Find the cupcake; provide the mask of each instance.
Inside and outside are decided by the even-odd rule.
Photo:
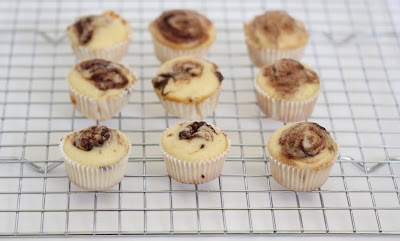
[[[328,178],[332,167],[337,158],[338,146],[327,130],[316,123],[308,122],[285,125],[274,132],[268,142],[269,161],[271,174],[278,183],[287,188],[296,191],[309,191],[320,188],[324,184]]]
[[[161,148],[167,171],[172,178],[179,182],[187,184],[202,184],[213,180],[219,176],[222,170],[225,160],[230,149],[230,141],[226,135],[222,131],[215,127],[204,122],[191,121],[177,124],[167,129],[163,134],[161,138]]]
[[[182,56],[170,60],[163,64],[157,73],[157,75],[152,81],[154,89],[161,103],[167,112],[182,118],[192,120],[200,120],[205,118],[213,112],[217,105],[219,97],[221,83],[223,79],[222,75],[218,70],[218,66],[199,57],[191,56]]]
[[[304,120],[310,116],[313,110],[320,91],[320,81],[318,75],[310,68],[297,61],[289,59],[280,59],[276,63],[263,67],[258,73],[254,84],[256,91],[259,106],[261,110],[266,116],[276,120],[287,122],[296,122]]]
[[[216,35],[216,30],[212,22],[204,16],[197,12],[192,10],[168,10],[150,24],[148,28],[153,38],[155,53],[160,62],[164,62],[173,58],[180,56],[194,55],[195,56],[205,57],[208,53],[211,44],[215,41]]]
[[[97,58],[108,59],[114,61],[118,61],[127,54],[130,42],[131,32],[129,24],[117,14],[111,11],[106,11],[99,15],[90,15],[80,18],[71,25],[67,27],[67,34],[73,50],[78,59]]]
[[[84,116],[100,121],[106,120],[111,118],[119,112],[128,102],[136,82],[136,78],[127,67],[121,64],[102,59],[92,59],[82,61],[74,66],[69,73],[68,78],[68,82],[70,86],[70,95],[71,101],[77,110]]]
[[[250,58],[254,65],[260,68],[268,64],[271,64],[280,59],[287,58],[298,60],[302,58],[309,36],[302,22],[293,18],[283,11],[268,11],[261,15],[257,16],[247,23],[244,24],[244,32],[246,37],[246,41]]]
[[[82,188],[90,190],[104,190],[114,186],[121,182],[126,170],[131,147],[129,139],[122,133],[115,129],[97,125],[76,131],[69,134],[63,138],[59,148],[65,160],[64,162],[67,174],[72,183]]]

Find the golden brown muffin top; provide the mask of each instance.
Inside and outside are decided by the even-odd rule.
[[[254,42],[263,47],[274,48],[294,48],[302,46],[306,44],[308,40],[308,34],[305,28],[303,23],[293,18],[284,11],[275,10],[273,11],[268,11],[261,15],[256,16],[249,24],[245,25],[245,30],[247,34]]]
[[[301,101],[313,97],[320,90],[320,81],[318,75],[311,69],[299,62],[291,59],[281,59],[273,64],[263,67],[258,74],[256,81],[259,88],[273,97],[281,99]]]

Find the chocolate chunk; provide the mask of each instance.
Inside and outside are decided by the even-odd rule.
[[[97,88],[104,91],[110,89],[119,89],[123,88],[128,85],[129,82],[127,77],[124,72],[126,68],[120,64],[101,59],[94,59],[81,62],[76,68],[83,76],[85,78],[92,82]]]
[[[282,154],[288,158],[299,158],[312,157],[316,155],[325,148],[332,149],[332,144],[330,140],[330,136],[326,129],[322,127],[316,123],[306,122],[302,122],[294,125],[284,131],[283,132],[279,140],[279,143],[282,147]]]
[[[89,151],[93,149],[93,147],[101,147],[110,137],[110,129],[109,129],[105,126],[91,126],[74,134],[74,140],[73,144],[78,148],[85,151]]]
[[[214,128],[210,125],[203,121],[199,122],[195,121],[190,124],[186,126],[183,130],[179,132],[179,139],[182,140],[190,140],[196,138],[201,138],[206,140],[207,141],[213,140],[213,133],[216,134],[216,132]]]
[[[163,13],[155,22],[157,27],[164,38],[172,42],[180,44],[195,41],[200,44],[206,41],[209,37],[207,31],[205,27],[211,25],[211,22],[206,18],[195,11],[189,10],[171,10]]]
[[[262,70],[265,77],[269,77],[271,84],[275,90],[283,95],[287,96],[294,95],[298,90],[302,84],[307,83],[318,83],[319,79],[316,73],[306,68],[300,63],[294,60],[290,59],[281,59],[274,64]]]
[[[216,71],[215,74],[219,80],[220,84],[222,82],[224,78],[222,74],[218,71]]]
[[[204,179],[206,177],[203,175],[200,176]]]

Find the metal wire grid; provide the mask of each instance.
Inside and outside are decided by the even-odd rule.
[[[400,195],[398,186],[400,179],[399,147],[400,127],[399,94],[400,89],[399,52],[400,43],[398,23],[399,2],[391,1],[314,1],[304,0],[279,3],[228,1],[121,2],[116,3],[96,2],[1,2],[0,55],[1,142],[0,149],[0,236],[25,236],[48,235],[56,236],[95,235],[128,235],[141,234],[326,233],[400,234]],[[334,167],[329,180],[320,190],[304,193],[292,192],[278,185],[270,175],[265,149],[265,145],[273,131],[284,124],[264,117],[258,109],[252,83],[257,70],[249,63],[242,33],[242,22],[267,9],[284,9],[304,21],[312,36],[304,61],[320,72],[324,89],[310,121],[316,121],[330,130],[340,144],[341,157]],[[227,132],[233,141],[232,150],[225,165],[223,173],[216,181],[202,185],[184,185],[171,180],[166,173],[158,146],[160,135],[165,128],[183,120],[168,115],[162,108],[153,92],[150,81],[159,65],[154,56],[151,41],[145,26],[164,9],[180,7],[195,8],[209,16],[217,26],[218,38],[211,51],[210,59],[219,65],[225,78],[220,103],[216,112],[207,120]],[[87,9],[115,9],[132,24],[134,36],[129,54],[124,60],[138,73],[140,83],[129,106],[112,120],[101,123],[121,130],[131,138],[133,151],[126,176],[118,186],[103,192],[89,192],[78,188],[69,182],[63,166],[57,150],[59,139],[68,132],[95,124],[75,111],[69,101],[65,77],[75,60],[65,38],[64,27]],[[36,172],[30,167],[36,165]]]

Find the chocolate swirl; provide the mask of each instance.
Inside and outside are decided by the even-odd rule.
[[[183,130],[179,132],[179,139],[182,140],[190,140],[196,138],[201,138],[207,141],[213,140],[213,133],[216,134],[216,132],[214,128],[210,125],[203,121],[199,122],[195,121],[190,124],[186,126]],[[203,147],[200,148],[204,148],[204,145]]]
[[[281,59],[274,64],[270,66],[263,69],[263,74],[265,77],[269,77],[272,87],[279,93],[285,96],[289,96],[294,95],[298,91],[300,86],[305,83],[319,83],[319,79],[316,73],[310,69],[306,68],[300,63],[294,60],[290,59]]]
[[[184,81],[189,82],[192,78],[201,76],[203,71],[203,66],[200,62],[192,61],[179,61],[181,62],[176,62],[172,67],[172,72],[170,73],[164,73],[159,75],[155,77],[152,81],[154,88],[160,89],[162,95],[166,96],[169,92],[165,93],[164,90],[169,81],[172,80],[175,82],[178,81]]]
[[[93,59],[92,60],[88,60],[82,62],[76,66],[76,70],[82,73],[83,77],[88,80],[92,82],[98,89],[105,91],[109,89],[119,89],[123,88],[128,85],[129,81],[127,77],[124,72],[126,68],[120,64],[101,59]]]
[[[105,126],[91,126],[74,134],[74,138],[73,145],[80,149],[85,151],[89,151],[93,149],[93,147],[101,147],[110,138],[111,134],[110,132],[111,130]]]
[[[205,27],[211,25],[211,22],[207,18],[195,11],[191,10],[171,10],[163,13],[160,17],[156,19],[155,23],[163,37],[168,40],[175,43],[179,44],[188,43],[195,41],[199,44],[204,42],[209,38],[208,34]]]
[[[316,123],[308,122],[304,122],[295,124],[283,132],[279,140],[279,143],[282,147],[282,153],[285,157],[290,158],[303,158],[316,156],[319,152],[325,148],[327,148],[331,151],[335,150],[334,149],[331,137],[324,127],[322,127]]]
[[[100,16],[94,15],[90,15],[92,16],[87,16],[80,19],[74,24],[74,26],[78,34],[79,44],[83,45],[87,44],[92,38],[94,32],[97,27],[106,25],[111,23],[111,19],[105,16],[101,15]]]
[[[268,11],[262,15],[256,16],[254,20],[251,22],[250,26],[251,32],[255,32],[255,30],[259,30],[267,40],[268,42],[276,44],[278,43],[280,35],[283,33],[293,33],[298,28],[296,24],[296,20],[288,15],[285,11]]]

